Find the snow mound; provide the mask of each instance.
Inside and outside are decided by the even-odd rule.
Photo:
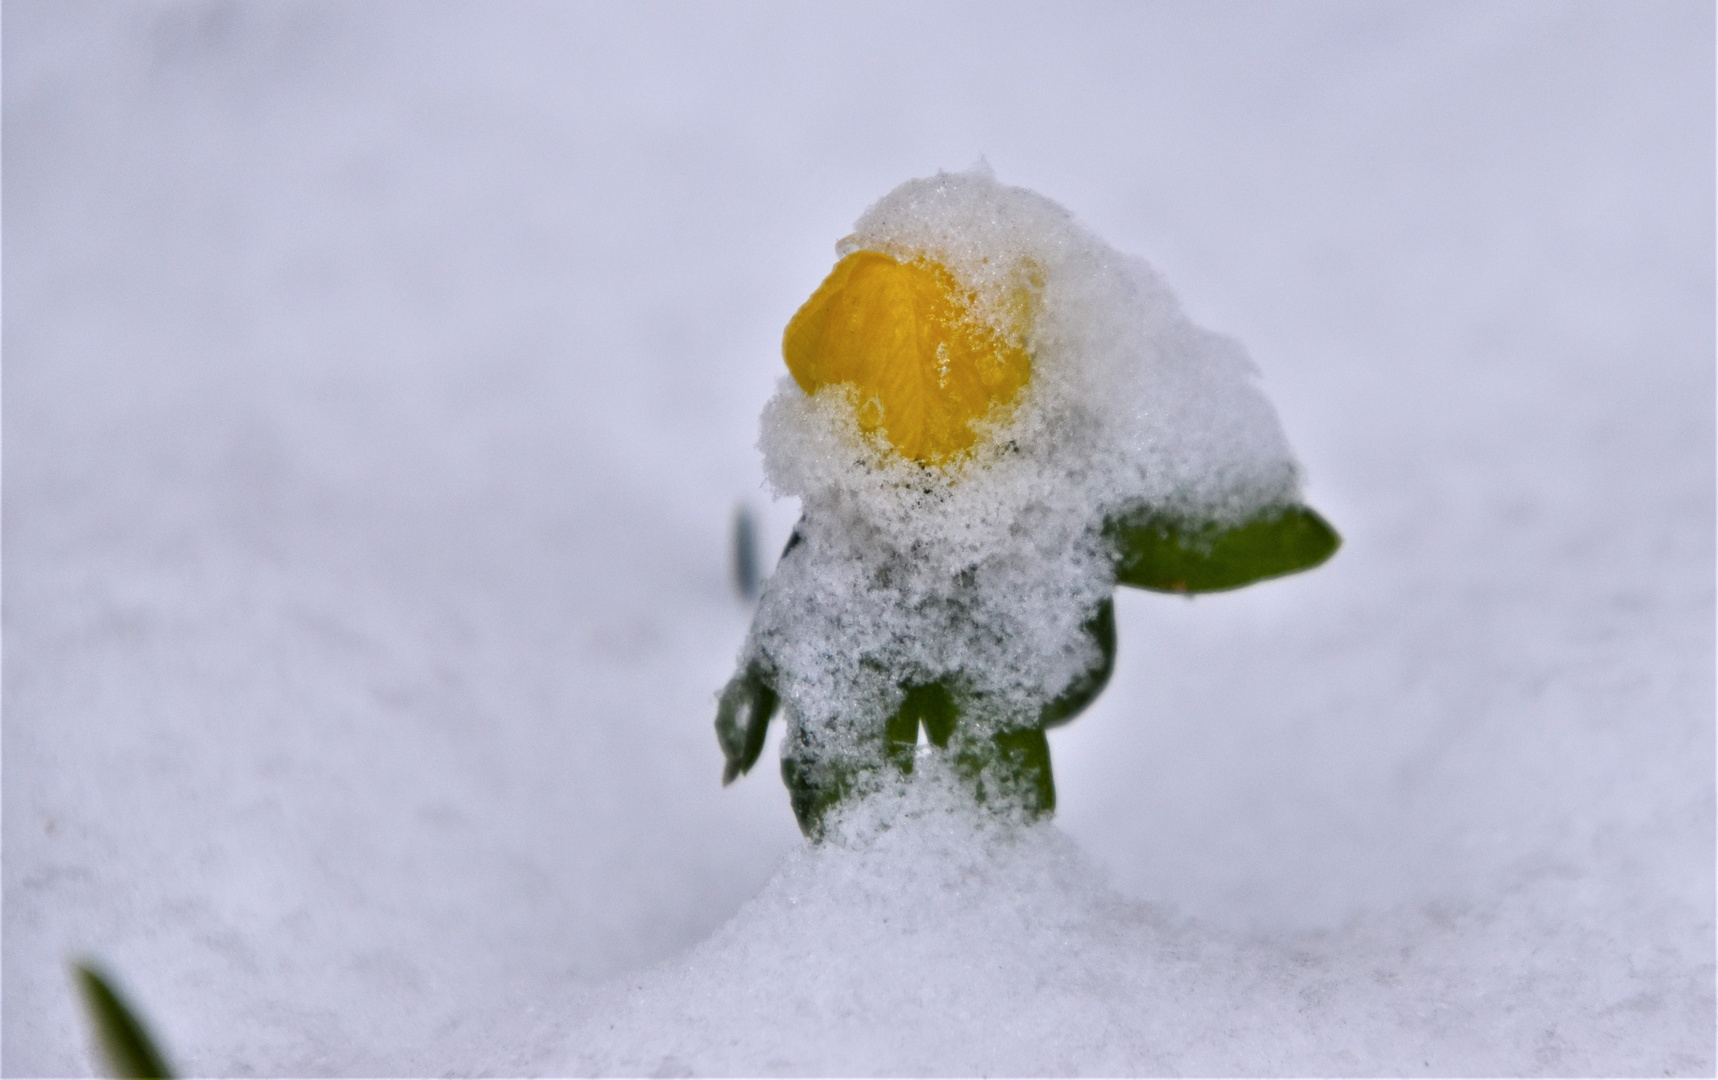
[[[1668,1072],[1697,1071],[1701,1061],[1674,1050],[1695,1009],[1670,1003],[1699,999],[1699,974],[1646,962],[1635,970],[1632,996],[1599,1010],[1591,980],[1558,958],[1579,953],[1602,967],[1625,962],[1626,948],[1607,934],[1546,916],[1565,902],[1557,881],[1526,882],[1490,906],[1406,909],[1352,924],[1342,934],[1271,940],[1227,934],[1120,895],[1072,840],[1052,826],[1007,824],[965,802],[949,784],[901,786],[845,809],[826,842],[793,851],[768,886],[715,935],[682,958],[612,985],[536,1067],[582,1075],[1130,1075],[1599,1073],[1651,1064]],[[1662,1035],[1658,1057],[1639,1057],[1642,1034]],[[1530,960],[1519,953],[1524,936],[1546,946]]]

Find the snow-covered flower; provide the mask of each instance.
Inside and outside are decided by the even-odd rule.
[[[1014,292],[1002,325],[996,325],[978,305],[978,293],[963,289],[947,268],[927,256],[904,262],[880,251],[859,250],[846,255],[786,327],[783,353],[797,385],[808,394],[839,386],[852,396],[859,430],[880,435],[900,454],[924,464],[942,464],[971,449],[978,436],[973,423],[989,419],[993,426],[1005,417],[1032,374],[1028,348],[1033,293],[1024,281]]]
[[[999,184],[983,169],[907,182],[872,207],[838,246],[839,263],[790,322],[783,337],[789,379],[765,410],[761,445],[773,488],[802,500],[803,516],[762,595],[738,674],[723,693],[716,722],[729,782],[757,761],[770,717],[785,704],[783,771],[802,828],[820,836],[828,810],[923,771],[956,779],[978,801],[1006,813],[1046,814],[1055,804],[1045,728],[1070,720],[1103,690],[1113,664],[1116,631],[1110,595],[1116,584],[1189,593],[1229,588],[1322,563],[1339,543],[1327,524],[1300,503],[1298,467],[1237,343],[1194,326],[1149,266],[1114,252],[1041,195]]]

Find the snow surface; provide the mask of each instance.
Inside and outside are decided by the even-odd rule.
[[[93,953],[120,973],[186,1072],[224,1075],[638,1072],[1712,1073],[1714,1067],[1714,530],[1713,15],[1709,4],[682,7],[8,4],[4,7],[4,955],[0,1066],[9,1075],[89,1071],[64,962]],[[751,615],[728,587],[727,534],[736,501],[753,500],[779,545],[797,508],[763,498],[756,416],[780,377],[780,330],[828,269],[831,242],[880,191],[984,156],[1007,181],[1050,194],[1111,244],[1159,266],[1196,321],[1246,342],[1306,471],[1306,496],[1345,536],[1339,557],[1312,574],[1194,601],[1123,592],[1116,677],[1096,706],[1052,737],[1060,804],[1054,825],[974,839],[943,807],[915,806],[912,826],[807,850],[768,770],[724,791],[710,719]]]

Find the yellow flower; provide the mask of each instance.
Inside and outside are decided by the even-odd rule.
[[[848,384],[854,388],[858,424],[865,433],[881,432],[898,452],[923,464],[941,465],[969,450],[978,438],[971,423],[1008,408],[1031,376],[1031,361],[1023,345],[1030,304],[1028,291],[1017,289],[1007,317],[1010,326],[993,327],[976,313],[977,294],[962,290],[949,270],[926,258],[904,263],[876,251],[857,251],[845,257],[787,325],[782,346],[787,365],[799,386],[809,394],[829,385]]]

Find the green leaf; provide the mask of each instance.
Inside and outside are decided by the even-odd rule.
[[[1054,812],[1056,798],[1048,743],[1044,732],[1036,727],[999,732],[987,740],[972,740],[962,746],[956,757],[956,766],[972,785],[979,804],[995,799],[1014,802],[1033,818]]]
[[[1113,671],[1116,649],[1116,635],[1113,600],[1106,597],[1094,616],[1085,624],[1085,631],[1099,647],[1100,655],[1098,663],[1079,677],[1055,700],[1044,706],[1040,714],[1040,726],[1046,729],[1067,723],[1085,709],[1104,689]]]
[[[111,1076],[122,1078],[170,1078],[172,1074],[145,1027],[104,977],[91,964],[73,964],[74,976]]]
[[[723,785],[748,772],[761,754],[769,722],[779,705],[779,698],[760,667],[754,664],[730,681],[720,698],[715,726],[718,740],[725,757]]]
[[[812,840],[820,840],[824,833],[824,815],[846,796],[853,786],[856,770],[848,766],[790,752],[782,756],[781,775],[790,795],[790,803],[802,833]]]
[[[1326,561],[1340,546],[1340,537],[1321,516],[1309,508],[1297,505],[1273,510],[1239,526],[1201,525],[1144,509],[1107,523],[1107,530],[1118,550],[1117,583],[1155,591],[1195,593],[1235,589],[1261,580],[1309,569]]]

